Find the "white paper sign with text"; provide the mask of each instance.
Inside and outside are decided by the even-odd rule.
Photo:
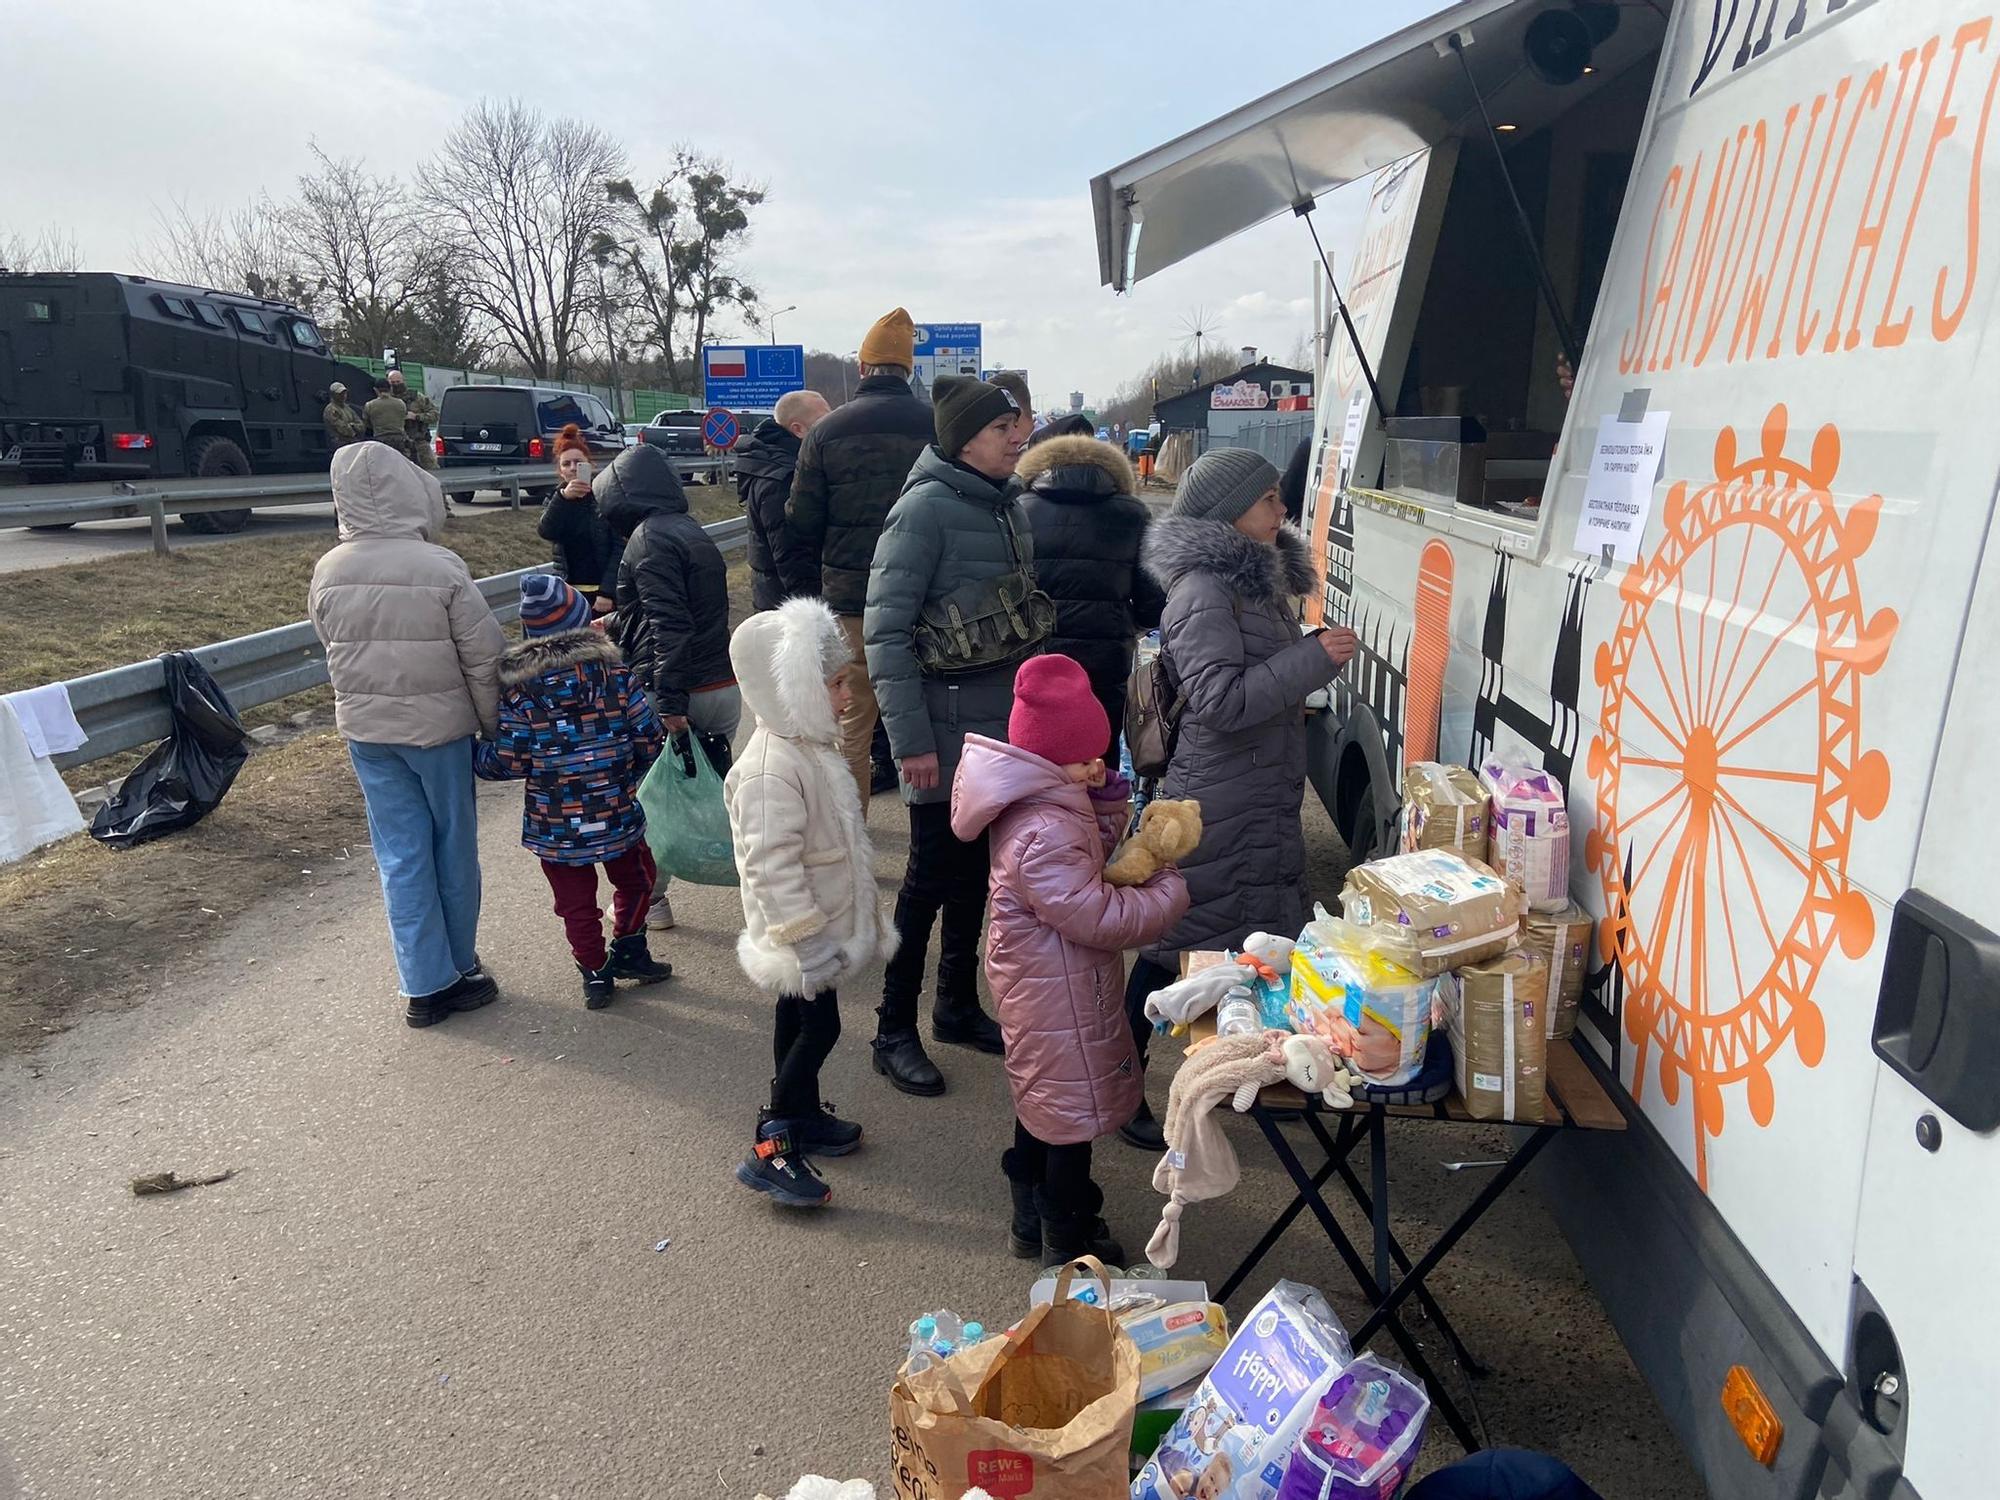
[[[1615,416],[1604,416],[1599,423],[1574,544],[1577,551],[1599,557],[1608,546],[1615,561],[1628,564],[1635,562],[1652,506],[1655,483],[1662,463],[1670,413],[1658,410],[1635,422],[1622,422]]]

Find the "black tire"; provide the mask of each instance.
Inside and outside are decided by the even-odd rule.
[[[237,443],[227,437],[207,436],[192,441],[188,451],[189,473],[196,478],[214,478],[250,475],[253,471],[248,457]],[[201,534],[228,534],[243,530],[253,512],[246,509],[183,513],[180,518],[186,529]]]
[[[76,523],[72,521],[65,521],[32,526],[26,529],[37,532],[54,533],[70,530]]]

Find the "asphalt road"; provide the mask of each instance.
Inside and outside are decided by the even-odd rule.
[[[0,573],[63,566],[130,552],[151,551],[150,524],[142,519],[80,523],[69,530],[42,532],[26,529],[0,529]],[[232,541],[331,531],[335,509],[331,502],[255,510],[248,524],[239,532],[217,535],[196,533],[171,516],[168,521],[169,546],[175,548],[225,545]],[[477,515],[507,510],[500,492],[496,491],[452,499],[458,514]],[[103,493],[100,485],[92,493]]]
[[[32,1057],[0,1066],[0,1497],[427,1496],[744,1497],[782,1493],[803,1472],[886,1481],[886,1394],[908,1320],[943,1305],[998,1327],[1022,1313],[1031,1272],[1005,1252],[1006,1193],[996,1164],[1010,1117],[999,1060],[940,1048],[952,1091],[935,1101],[896,1096],[867,1069],[869,981],[854,985],[825,1089],[870,1132],[863,1152],[828,1166],[833,1208],[788,1216],[731,1180],[768,1076],[768,1009],[735,969],[736,892],[677,888],[681,928],[658,943],[679,977],[586,1014],[540,872],[518,846],[518,789],[483,792],[486,905],[482,952],[506,991],[500,1003],[421,1033],[402,1026],[368,851],[303,851],[294,887],[157,956],[157,985],[137,1009],[88,1019]],[[1506,1197],[1432,1280],[1469,1343],[1495,1370],[1476,1387],[1491,1440],[1559,1452],[1612,1500],[1683,1499],[1701,1490],[1532,1193]],[[1426,1241],[1478,1187],[1439,1163],[1500,1155],[1505,1136],[1488,1128],[1393,1124],[1390,1133],[1405,1241]],[[1236,1128],[1245,1182],[1231,1198],[1189,1212],[1179,1270],[1218,1281],[1291,1194],[1247,1127]],[[1158,1215],[1149,1161],[1113,1140],[1098,1149],[1109,1215],[1136,1256]],[[1279,1273],[1322,1285],[1351,1319],[1358,1304],[1323,1240],[1298,1226],[1231,1311],[1238,1313]],[[133,1197],[132,1175],[230,1169],[234,1180],[168,1197]],[[871,818],[886,890],[908,847],[900,808],[878,800]],[[1321,889],[1333,880],[1325,821],[1312,818]],[[1455,1456],[1441,1428],[1426,1448],[1431,1463]]]

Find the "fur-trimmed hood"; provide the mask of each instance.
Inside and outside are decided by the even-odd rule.
[[[826,691],[829,678],[852,658],[847,641],[833,612],[819,599],[797,597],[755,615],[739,626],[730,641],[730,660],[745,704],[768,732],[781,738],[819,744],[839,744],[840,730]]]
[[[1182,576],[1199,572],[1214,575],[1244,602],[1280,602],[1312,591],[1316,585],[1308,544],[1296,527],[1282,527],[1274,545],[1266,545],[1244,535],[1229,523],[1210,519],[1169,515],[1156,520],[1148,527],[1142,550],[1142,565],[1169,593]]]
[[[514,687],[549,673],[596,662],[610,668],[624,665],[619,650],[602,632],[586,627],[544,636],[527,638],[509,647],[501,661],[498,677],[503,688]]]
[[[1028,447],[1017,463],[1016,476],[1034,492],[1056,499],[1087,501],[1110,495],[1135,495],[1137,481],[1129,461],[1112,445],[1092,437],[1077,435],[1051,438]]]

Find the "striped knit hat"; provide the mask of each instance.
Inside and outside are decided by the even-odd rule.
[[[585,628],[591,620],[591,605],[586,597],[563,580],[553,575],[536,573],[525,576],[520,583],[521,618],[525,635],[532,637]]]

